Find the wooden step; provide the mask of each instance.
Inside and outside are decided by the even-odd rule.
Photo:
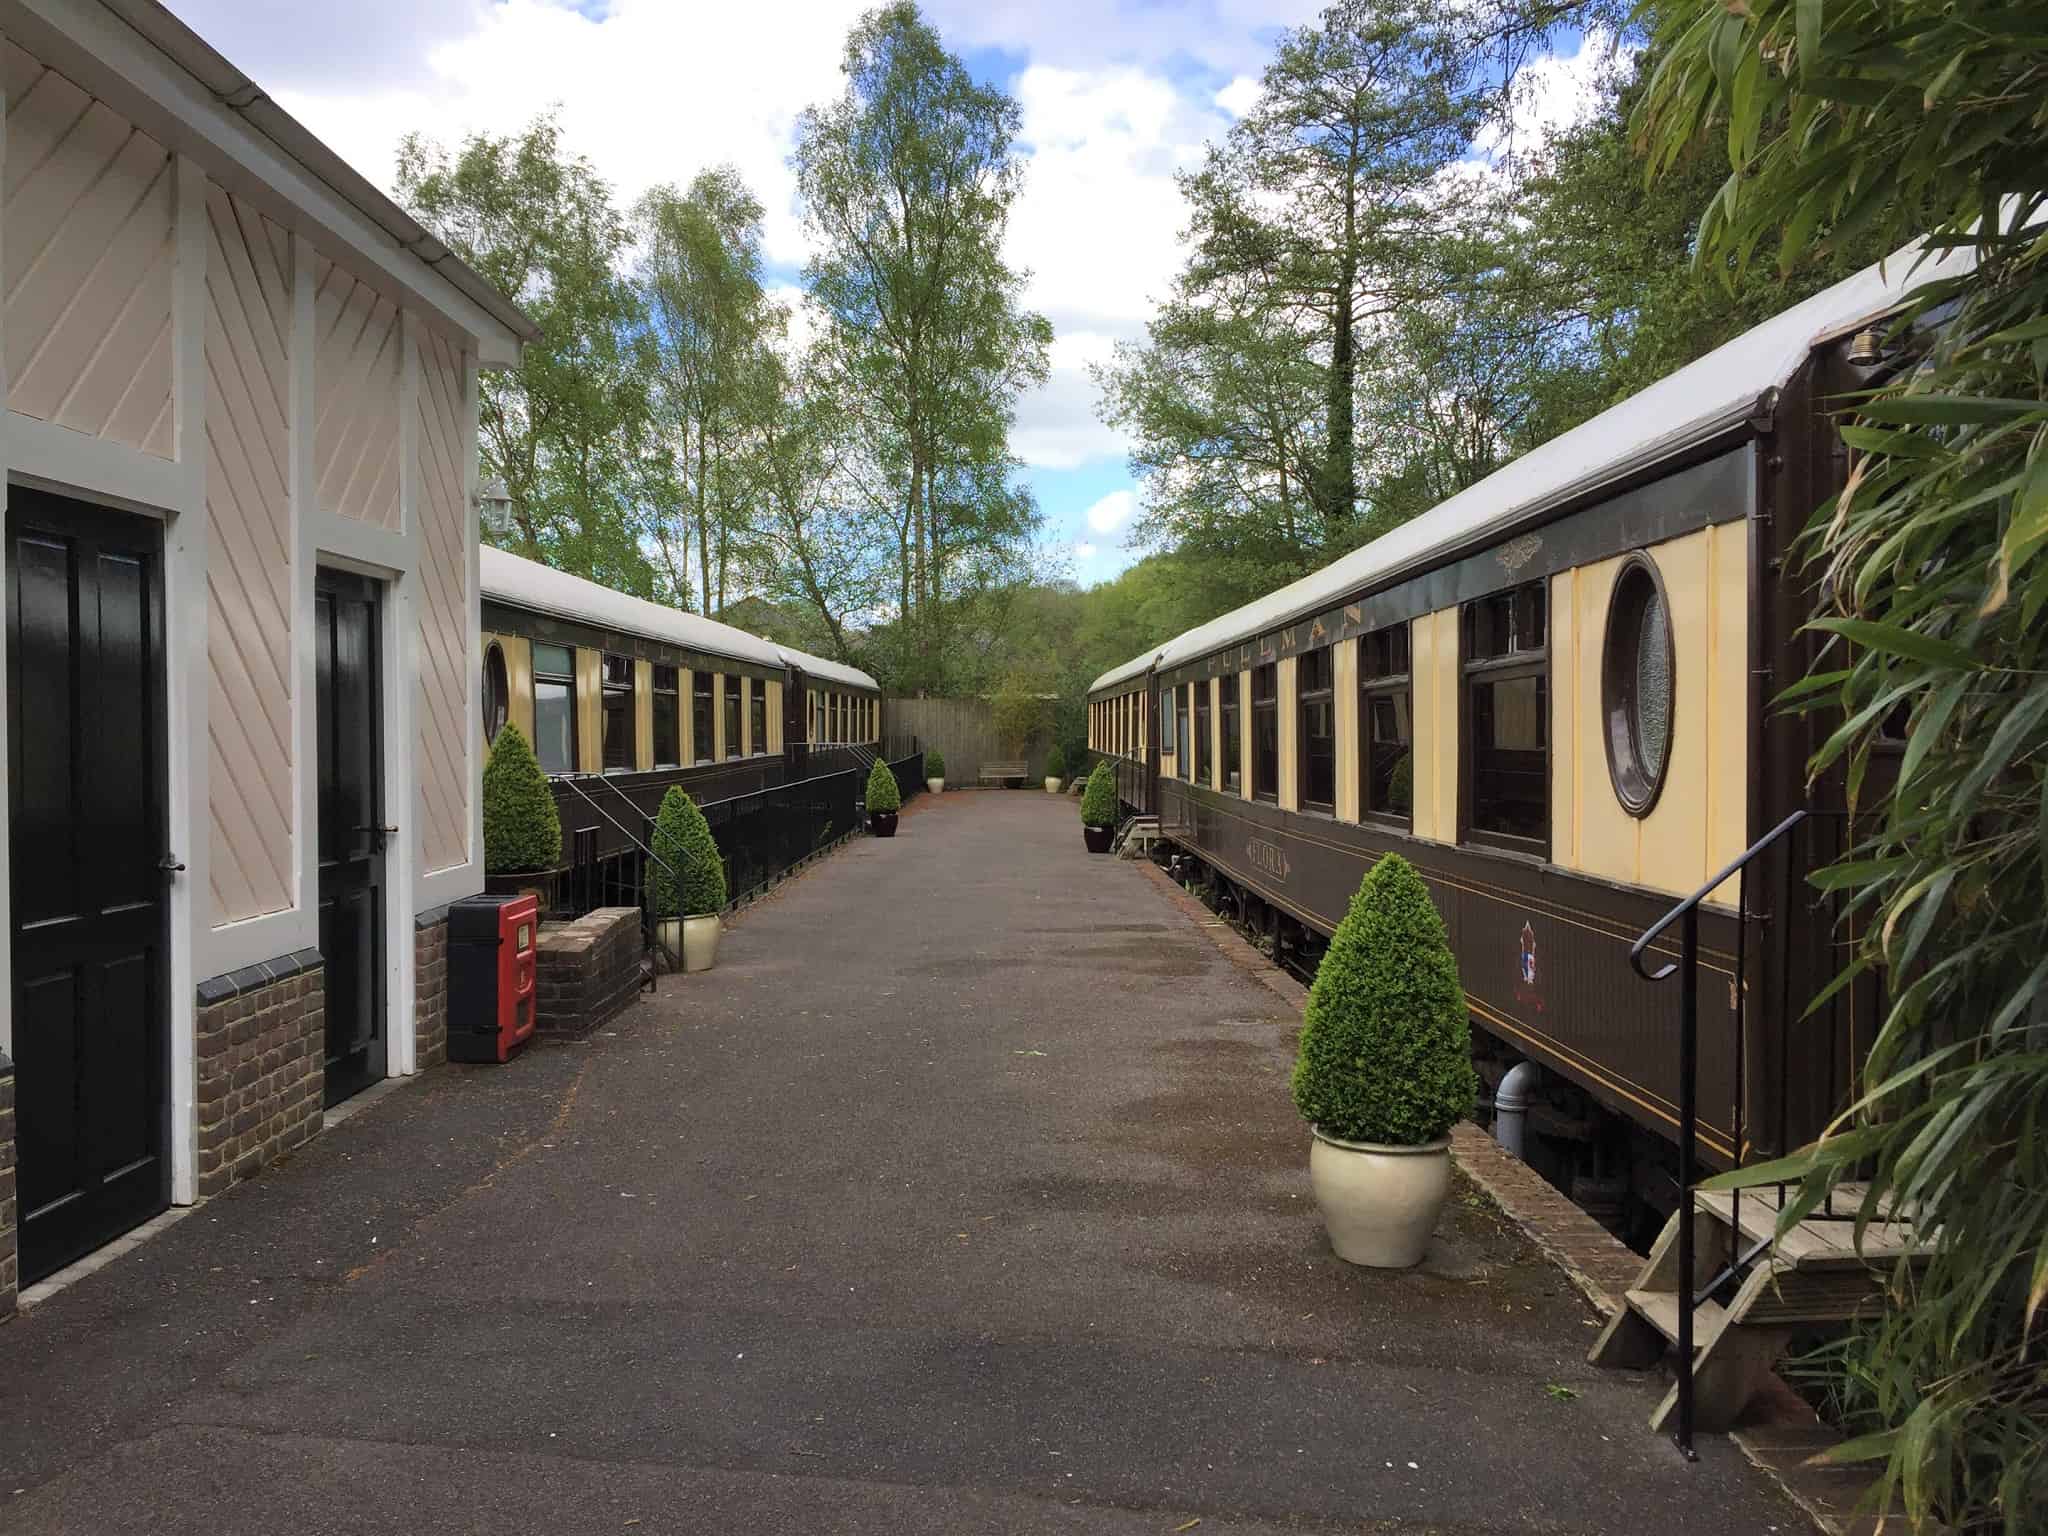
[[[1626,1293],[1626,1304],[1650,1324],[1674,1348],[1678,1342],[1681,1299],[1675,1292],[1632,1290]],[[1710,1347],[1727,1325],[1727,1313],[1720,1305],[1710,1300],[1704,1300],[1695,1307],[1693,1317],[1693,1344],[1696,1357]]]
[[[1695,1197],[1699,1209],[1712,1215],[1724,1228],[1737,1227],[1745,1249],[1767,1239],[1773,1239],[1773,1255],[1782,1264],[1799,1267],[1858,1266],[1892,1262],[1925,1247],[1923,1239],[1906,1223],[1875,1221],[1865,1226],[1859,1242],[1853,1216],[1831,1218],[1817,1212],[1781,1236],[1775,1235],[1781,1206],[1775,1190],[1747,1190],[1738,1199],[1727,1191],[1701,1191]],[[1853,1211],[1853,1204],[1839,1199],[1835,1209]]]

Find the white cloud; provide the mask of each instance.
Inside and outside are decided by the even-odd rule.
[[[1555,134],[1571,129],[1587,119],[1600,102],[1600,86],[1618,62],[1633,56],[1633,46],[1617,48],[1614,34],[1602,28],[1592,28],[1581,37],[1577,53],[1568,56],[1549,54],[1523,66],[1516,78],[1509,123],[1504,127],[1490,124],[1478,137],[1477,146],[1487,154],[1536,149]]]
[[[1074,552],[1077,558],[1084,560],[1093,560],[1099,552],[1097,544],[1087,541],[1079,541],[1074,546]]]
[[[1213,99],[1216,104],[1234,117],[1244,117],[1256,103],[1261,93],[1260,80],[1250,75],[1240,75],[1216,93]]]
[[[1094,503],[1085,513],[1088,526],[1101,535],[1113,532],[1131,519],[1137,511],[1136,493],[1129,488],[1107,494]]]
[[[451,36],[448,16],[426,36],[390,38],[391,52],[405,58],[409,45],[424,49],[424,66],[393,75],[329,76],[279,57],[274,92],[282,103],[374,182],[390,185],[398,140],[413,128],[452,146],[470,131],[511,132],[558,103],[568,145],[591,158],[625,204],[659,181],[683,182],[713,163],[733,162],[766,205],[766,250],[771,261],[795,264],[807,253],[787,157],[798,113],[842,89],[838,63],[846,29],[859,11],[857,0],[782,0],[772,28],[747,9],[683,6],[664,0],[617,0],[595,17],[545,0],[506,0],[470,11]],[[225,18],[208,39],[236,59],[239,26]],[[259,59],[237,60],[266,85]]]

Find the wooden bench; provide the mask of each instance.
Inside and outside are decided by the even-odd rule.
[[[983,784],[1013,780],[1021,780],[1026,776],[1028,765],[1024,760],[1009,761],[991,761],[982,763],[979,773],[979,782]]]

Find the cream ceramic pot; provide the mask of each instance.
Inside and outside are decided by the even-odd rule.
[[[708,969],[713,965],[721,927],[720,919],[716,914],[689,917],[682,920],[682,946],[683,968],[686,972],[696,972]]]
[[[942,793],[946,781],[941,777],[934,777],[926,779],[928,793],[935,794]]]
[[[1044,781],[1045,789],[1048,793],[1056,795],[1060,792],[1062,781],[1059,777],[1047,776]]]
[[[1351,1263],[1378,1268],[1408,1268],[1421,1261],[1451,1188],[1448,1138],[1417,1147],[1388,1146],[1344,1141],[1314,1129],[1310,1160],[1311,1183],[1335,1253]]]

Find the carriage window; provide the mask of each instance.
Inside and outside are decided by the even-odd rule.
[[[541,768],[548,773],[575,772],[575,653],[572,647],[538,644],[533,646],[535,718],[535,749]]]
[[[1195,683],[1194,740],[1195,781],[1205,786],[1212,784],[1211,683],[1205,679]]]
[[[1466,827],[1474,840],[1541,854],[1547,852],[1549,824],[1548,749],[1548,674],[1545,585],[1539,581],[1468,604],[1464,610],[1464,667],[1466,695]]]
[[[606,653],[602,668],[602,753],[605,772],[631,770],[635,765],[635,730],[633,689],[635,665],[631,657]]]
[[[1669,759],[1674,699],[1674,649],[1668,607],[1655,565],[1640,554],[1625,562],[1618,575],[1609,609],[1603,655],[1602,686],[1610,777],[1623,807],[1636,817],[1647,815],[1657,801]]]
[[[1277,664],[1268,664],[1252,668],[1251,730],[1253,766],[1253,794],[1256,799],[1277,800],[1278,775]]]
[[[657,767],[674,767],[680,764],[678,668],[658,665],[653,668],[652,690],[653,748],[654,760]]]
[[[741,756],[741,737],[740,678],[735,675],[726,675],[723,680],[722,707],[725,736],[725,757],[732,758]]]
[[[1361,640],[1360,760],[1363,768],[1361,808],[1367,817],[1406,824],[1412,816],[1412,726],[1408,624],[1402,623],[1371,632]]]
[[[757,755],[767,753],[767,713],[766,684],[757,679],[752,682],[749,710],[752,752]]]
[[[1222,770],[1224,787],[1232,794],[1242,794],[1241,741],[1239,730],[1239,675],[1231,672],[1222,679],[1220,706],[1222,746]]]
[[[1335,764],[1333,651],[1327,647],[1303,653],[1297,664],[1300,734],[1300,796],[1304,807],[1328,812],[1334,808]]]
[[[1176,753],[1182,777],[1190,782],[1195,782],[1195,756],[1192,746],[1192,705],[1193,685],[1188,685],[1188,698],[1180,700],[1177,709]],[[1176,690],[1177,699],[1182,691],[1177,685]]]
[[[486,649],[483,668],[482,723],[486,744],[493,742],[509,717],[509,678],[503,649],[495,640]]]
[[[1181,696],[1178,688],[1162,688],[1160,692],[1162,743],[1172,744],[1178,741],[1177,717],[1180,711]],[[1175,766],[1176,776],[1184,776],[1187,770],[1184,762],[1177,762]]]
[[[693,672],[692,713],[693,752],[696,763],[712,761],[714,749],[713,704],[713,673],[700,669]]]

